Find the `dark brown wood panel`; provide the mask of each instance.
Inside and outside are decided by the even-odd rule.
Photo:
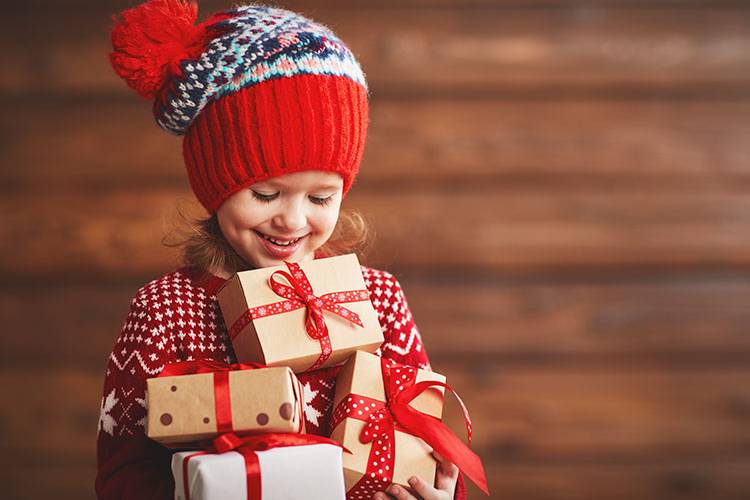
[[[491,462],[486,465],[491,494],[489,498],[500,500],[514,499],[535,500],[589,500],[593,498],[611,500],[665,500],[689,498],[693,500],[745,500],[750,472],[750,463],[741,460],[685,461],[676,459],[643,464],[581,463],[550,463],[520,464]],[[6,476],[19,479],[8,484],[4,495],[14,499],[39,499],[52,497],[81,500],[94,499],[93,484],[96,469],[94,461],[90,459],[83,462],[66,461],[52,464],[27,463],[12,463],[5,466]],[[473,485],[468,484],[469,500],[486,498]],[[43,477],[45,481],[32,480]]]
[[[530,363],[558,366],[614,366],[625,368],[631,366],[720,367],[726,363],[745,364],[750,361],[750,338],[747,334],[750,317],[747,299],[750,295],[750,277],[719,277],[700,279],[694,278],[639,279],[635,282],[613,280],[604,283],[566,282],[535,283],[464,281],[433,282],[418,278],[402,278],[401,282],[431,358],[435,363],[497,359],[504,365],[520,366]],[[0,312],[6,333],[0,339],[0,366],[23,366],[32,352],[36,361],[50,367],[73,366],[103,371],[107,357],[123,322],[131,299],[140,284],[33,285],[7,287],[0,292]]]
[[[554,92],[563,89],[614,91],[660,91],[669,95],[679,89],[716,95],[726,92],[745,94],[750,72],[750,26],[746,9],[607,9],[593,8],[571,9],[403,9],[395,13],[384,8],[359,11],[313,8],[306,13],[332,27],[353,49],[369,76],[375,94],[407,93],[414,96],[440,92]],[[5,70],[0,78],[0,90],[11,93],[49,92],[49,81],[55,81],[55,92],[126,91],[125,85],[116,78],[107,61],[110,5],[92,6],[59,22],[68,7],[52,6],[31,14],[25,11],[8,14],[8,28],[0,36],[0,43],[9,44],[26,36],[30,29],[46,34],[35,38],[28,52],[9,52]]]
[[[610,100],[562,101],[439,100],[426,102],[382,100],[373,103],[368,143],[356,190],[389,189],[396,185],[461,185],[500,182],[506,185],[550,185],[565,188],[582,184],[648,186],[652,184],[676,187],[747,184],[750,179],[746,158],[750,155],[750,103]],[[187,187],[180,140],[156,127],[146,102],[125,98],[110,102],[102,100],[42,101],[21,100],[9,104],[0,120],[0,139],[4,152],[2,182],[6,187],[50,188],[165,185]]]
[[[436,9],[480,9],[493,8],[497,9],[520,8],[562,8],[581,7],[581,0],[379,0],[376,4],[370,0],[289,0],[282,2],[266,2],[265,5],[273,5],[300,12],[325,8],[348,9],[359,11],[366,9],[398,10],[415,8]],[[746,5],[740,0],[598,0],[590,3],[589,8],[597,7],[616,8],[660,8],[669,7],[692,8],[710,8],[723,7],[738,8]],[[8,11],[21,13],[34,12],[38,9],[52,5],[64,5],[71,8],[91,7],[91,0],[28,0],[9,5]],[[99,0],[97,7],[105,9],[109,12],[115,12],[137,4],[139,0]],[[201,15],[225,8],[233,3],[228,0],[200,0],[199,4]]]
[[[683,460],[742,460],[750,440],[750,411],[750,372],[746,369],[719,369],[694,372],[683,370],[588,370],[584,368],[568,370],[510,369],[499,364],[475,366],[472,373],[463,365],[446,362],[435,366],[461,394],[470,409],[475,426],[474,448],[490,462],[527,463],[639,463],[679,457]],[[74,461],[85,460],[93,454],[103,373],[83,371],[72,368],[52,371],[3,370],[0,374],[0,387],[11,401],[23,397],[26,402],[23,410],[6,415],[1,450],[7,456],[13,455],[20,462],[52,462],[65,458]],[[455,407],[447,405],[447,420],[455,425]]]
[[[570,461],[563,463],[553,463],[518,464],[512,463],[490,464],[487,471],[493,499],[502,500],[522,499],[527,500],[663,500],[688,498],[698,500],[744,500],[749,487],[750,463],[744,460],[682,461],[676,458],[675,460],[661,460],[650,463],[626,463],[620,464],[601,461],[597,463],[578,463]],[[468,484],[469,498],[477,500],[485,498],[472,484]]]
[[[94,482],[96,473],[96,459],[92,456],[83,461],[59,460],[55,462],[40,463],[40,461],[10,463],[4,470],[5,477],[13,479],[7,482],[3,494],[4,498],[16,500],[33,500],[55,498],[70,500],[95,500]]]
[[[403,269],[451,272],[466,270],[493,272],[575,267],[584,269],[611,266],[747,266],[750,262],[750,233],[744,230],[750,222],[750,198],[746,191],[706,188],[694,191],[653,188],[635,191],[614,189],[610,192],[595,190],[508,189],[491,185],[480,189],[462,190],[391,191],[379,193],[351,193],[345,205],[360,209],[372,219],[379,234],[372,262],[387,269]],[[190,192],[170,189],[134,192],[128,189],[85,193],[12,193],[0,199],[0,240],[15,242],[15,246],[0,249],[0,271],[25,277],[49,275],[67,276],[82,273],[123,277],[135,273],[159,274],[173,267],[178,261],[176,252],[159,246],[165,228],[175,221],[177,200],[191,200]]]
[[[25,405],[10,412],[4,412],[0,449],[4,453],[18,453],[20,462],[53,463],[67,460],[80,461],[95,456],[96,437],[104,376],[104,370],[92,371],[81,371],[72,366],[65,369],[45,370],[42,366],[32,372],[26,368],[14,371],[0,370],[0,386],[9,401],[23,401]]]
[[[748,159],[750,155],[750,4],[736,0],[529,0],[292,1],[283,3],[331,26],[353,48],[367,73],[372,92],[372,123],[361,178],[346,203],[369,214],[380,237],[369,264],[393,271],[402,283],[436,370],[446,374],[468,403],[475,423],[475,447],[485,460],[494,498],[530,500],[743,500],[750,489],[750,307],[750,203]],[[166,224],[173,220],[175,199],[192,200],[180,157],[180,141],[155,127],[147,103],[133,95],[107,65],[109,15],[140,0],[27,1],[4,6],[4,70],[0,76],[2,166],[0,175],[0,313],[6,330],[0,342],[0,390],[9,403],[0,420],[0,451],[14,459],[4,466],[3,498],[93,498],[96,429],[105,363],[134,291],[147,280],[177,267],[177,255],[159,244]],[[202,14],[230,5],[226,0],[200,0]],[[456,408],[448,404],[447,419],[456,424]],[[470,498],[483,498],[470,486]]]
[[[634,282],[615,280],[599,283],[589,283],[578,281],[553,283],[486,283],[466,281],[458,282],[428,283],[418,280],[401,280],[410,306],[430,355],[437,359],[465,359],[468,364],[481,357],[494,357],[504,363],[529,363],[546,362],[579,366],[617,366],[622,368],[643,363],[687,365],[720,364],[728,358],[750,354],[750,339],[746,333],[750,320],[750,313],[746,305],[750,287],[750,280],[737,278],[700,280],[639,278]]]
[[[546,370],[531,366],[515,369],[497,364],[453,365],[448,362],[435,364],[434,369],[444,374],[459,392],[471,411],[477,450],[488,457],[516,463],[527,461],[634,463],[678,456],[684,459],[743,458],[750,440],[748,427],[750,390],[746,383],[750,374],[745,367],[713,370],[613,369],[595,369],[579,368]],[[446,405],[447,421],[455,423],[456,406]]]

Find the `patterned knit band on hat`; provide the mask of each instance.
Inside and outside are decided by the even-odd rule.
[[[368,122],[368,102],[365,76],[351,51],[328,28],[290,11],[262,6],[240,6],[213,16],[196,26],[197,5],[180,0],[152,0],[120,14],[112,31],[113,52],[110,57],[114,70],[139,94],[154,101],[153,110],[157,123],[166,130],[183,137],[183,154],[193,192],[211,214],[231,195],[257,182],[294,172],[320,170],[339,173],[344,181],[344,194],[349,190],[358,172],[364,148]]]

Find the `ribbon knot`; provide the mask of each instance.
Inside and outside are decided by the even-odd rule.
[[[304,272],[297,263],[285,262],[289,272],[278,270],[272,273],[268,279],[268,284],[275,294],[285,299],[279,302],[250,308],[236,320],[228,331],[230,338],[234,339],[252,320],[273,315],[287,313],[304,307],[306,311],[305,320],[305,329],[309,337],[319,342],[321,347],[321,355],[307,371],[316,369],[321,367],[331,355],[333,351],[328,329],[323,313],[324,310],[334,313],[343,319],[360,327],[364,327],[359,315],[339,304],[344,303],[358,302],[369,300],[369,293],[367,289],[332,292],[319,296],[315,295],[311,285]],[[280,281],[277,276],[284,278],[287,283]]]
[[[366,422],[358,439],[364,444],[373,442],[368,459],[367,468],[361,479],[348,491],[348,497],[367,496],[375,489],[380,490],[392,481],[395,462],[395,431],[399,430],[420,438],[449,461],[457,465],[483,492],[488,493],[486,478],[480,459],[436,417],[418,411],[409,405],[417,396],[432,388],[441,388],[452,391],[462,410],[467,432],[467,439],[470,445],[472,432],[468,411],[460,398],[449,384],[437,381],[416,381],[417,369],[399,364],[381,357],[381,370],[386,401],[376,400],[360,394],[350,394],[341,400],[334,410],[331,430],[347,417]]]
[[[310,337],[316,340],[320,340],[328,335],[328,329],[324,320],[322,307],[323,305],[322,301],[313,295],[309,295],[306,304],[306,331]]]
[[[384,437],[388,435],[395,425],[394,419],[388,407],[383,407],[369,415],[367,422],[360,435],[360,441],[365,444]]]
[[[217,453],[224,453],[235,450],[244,444],[244,441],[238,436],[234,432],[230,433],[226,433],[219,436],[213,440],[213,446]]]
[[[297,263],[286,262],[287,266],[292,273],[281,271],[275,271],[269,278],[269,284],[272,290],[279,296],[305,306],[306,310],[306,328],[308,335],[312,338],[319,339],[328,335],[328,330],[323,315],[323,310],[328,310],[357,325],[364,326],[357,314],[338,304],[342,302],[352,302],[351,297],[347,297],[347,292],[338,292],[330,293],[320,297],[314,294],[308,279]],[[276,279],[277,275],[282,277],[287,281],[288,285]],[[355,300],[363,300],[357,297],[361,294],[356,293]]]
[[[356,313],[341,306],[340,302],[350,302],[362,300],[362,291],[335,292],[324,295],[320,297],[314,294],[312,287],[307,277],[298,264],[289,262],[285,263],[290,272],[276,271],[269,276],[269,285],[276,294],[293,302],[293,309],[303,305],[306,309],[305,328],[309,337],[319,341],[321,345],[321,354],[310,370],[318,368],[326,361],[332,351],[328,328],[322,311],[327,310],[361,327],[364,326],[360,318]],[[277,275],[283,277],[288,284],[277,280]]]

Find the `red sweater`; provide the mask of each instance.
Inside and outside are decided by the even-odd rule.
[[[225,280],[212,275],[200,278],[187,267],[148,283],[136,293],[119,336],[108,361],[104,385],[97,443],[98,470],[95,487],[99,499],[149,499],[170,500],[174,498],[174,485],[171,470],[171,451],[145,436],[146,397],[145,380],[160,373],[165,364],[184,360],[211,359],[232,363],[236,361],[215,294]],[[402,290],[397,280],[387,272],[362,267],[363,275],[386,339],[378,353],[395,361],[429,369],[428,359]],[[325,435],[329,432],[337,368],[329,368],[299,375],[304,390],[306,427],[308,432]],[[465,499],[463,482],[459,481],[456,498]]]

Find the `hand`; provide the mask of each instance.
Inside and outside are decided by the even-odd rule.
[[[411,477],[408,482],[411,487],[416,493],[416,497],[410,493],[403,487],[394,484],[390,486],[383,492],[378,492],[373,496],[373,500],[386,500],[395,498],[397,500],[453,500],[459,471],[455,465],[447,461],[436,452],[432,454],[438,462],[436,477],[435,482],[435,487],[430,485],[422,479],[415,476]]]

